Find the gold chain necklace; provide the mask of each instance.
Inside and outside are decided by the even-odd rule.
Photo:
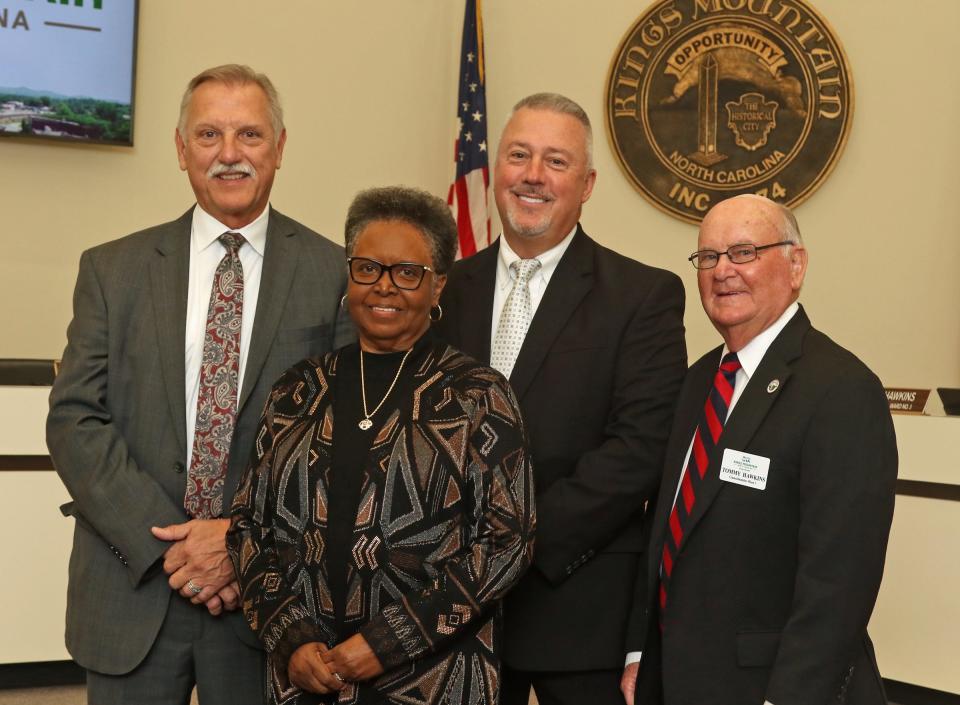
[[[364,362],[364,356],[362,348],[360,351],[360,361],[361,383],[362,398],[364,418],[359,421],[358,425],[361,430],[367,430],[371,428],[373,424],[371,419],[381,407],[389,396],[397,382],[406,361],[414,348],[410,348],[403,357],[397,371],[389,387],[383,397],[373,410],[368,413],[367,406],[365,385]]]

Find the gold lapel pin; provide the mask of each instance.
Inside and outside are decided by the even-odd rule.
[[[770,381],[766,389],[767,393],[770,394],[774,393],[778,389],[780,385],[780,381],[777,379],[773,379],[775,380]]]

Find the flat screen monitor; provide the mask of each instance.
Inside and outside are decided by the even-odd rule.
[[[138,0],[0,0],[0,136],[63,140],[79,143],[133,145],[135,67]]]

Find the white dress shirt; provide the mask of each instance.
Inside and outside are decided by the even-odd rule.
[[[754,374],[770,346],[779,334],[800,308],[798,303],[794,301],[777,320],[766,329],[755,337],[743,348],[737,354],[741,367],[736,373],[733,393],[727,414],[728,422],[737,403],[750,379]],[[674,498],[674,504],[683,480],[692,450],[693,438],[691,438],[683,463]],[[725,344],[721,354],[721,359],[730,351]]]
[[[198,204],[193,211],[190,247],[185,346],[185,384],[187,451],[187,468],[191,462],[200,379],[200,371],[209,304],[216,270],[227,250],[217,239],[227,231],[240,233],[247,241],[238,249],[244,278],[239,360],[238,397],[242,386],[258,298],[269,213],[269,204],[253,222],[242,228],[229,228],[204,211]]]
[[[774,323],[755,337],[736,354],[742,367],[736,373],[733,395],[727,411],[727,420],[729,420],[737,403],[750,379],[755,373],[770,346],[784,328],[799,310],[798,302],[793,302]],[[674,495],[674,503],[680,489],[693,446],[692,436],[681,468],[681,472]],[[625,665],[640,661],[643,653],[638,651],[627,653]],[[725,344],[721,354],[721,359],[730,351]],[[763,705],[772,705],[767,701]]]
[[[502,233],[499,239],[499,253],[492,313],[491,341],[495,340],[503,307],[513,287],[515,276],[509,265],[522,258],[511,249]],[[531,302],[531,321],[535,314],[551,278],[559,262],[576,233],[577,227],[576,225],[560,243],[535,257],[542,264],[529,283]]]

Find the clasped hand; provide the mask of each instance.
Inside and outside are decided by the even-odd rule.
[[[163,570],[170,576],[168,582],[171,588],[195,604],[204,604],[211,615],[218,615],[225,610],[230,611],[238,608],[240,597],[233,566],[226,549],[225,535],[230,523],[229,519],[214,519],[206,520],[194,519],[184,523],[151,528],[153,535],[160,540],[172,543],[164,554]],[[198,594],[189,588],[193,586],[201,587]]]
[[[291,683],[305,691],[322,694],[341,691],[347,683],[368,680],[381,674],[384,670],[379,660],[363,636],[357,633],[332,649],[320,642],[310,642],[299,647],[291,657],[288,666],[288,676]]]

